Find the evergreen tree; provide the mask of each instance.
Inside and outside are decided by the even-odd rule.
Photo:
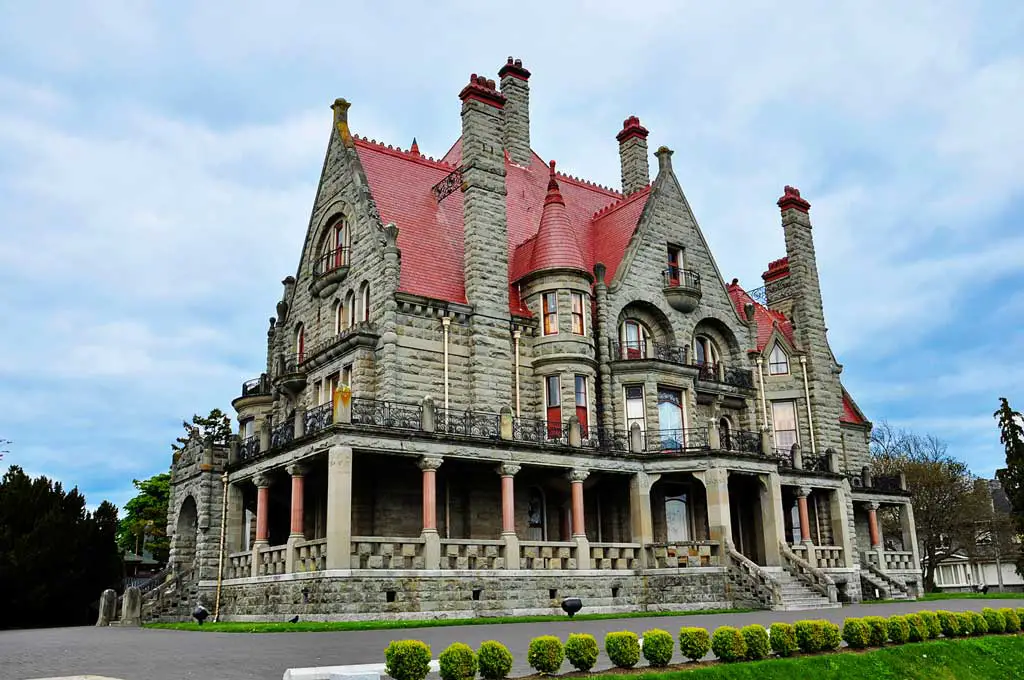
[[[1021,413],[1012,409],[1006,398],[1000,398],[1000,408],[992,415],[998,420],[1000,431],[1000,441],[1004,445],[1006,456],[1006,467],[997,471],[996,475],[1009,499],[1016,521],[1018,533],[1024,534],[1024,425],[1024,418]],[[1018,574],[1024,575],[1024,552],[1018,551],[1016,562]]]
[[[164,472],[145,480],[132,480],[139,493],[124,505],[125,514],[117,529],[117,542],[120,550],[141,554],[144,548],[148,548],[152,553],[153,559],[162,564],[166,563],[169,555],[169,539],[166,534],[166,530],[170,492],[170,472]]]
[[[183,421],[182,425],[185,430],[185,435],[176,439],[176,443],[171,445],[173,451],[177,453],[194,441],[198,441],[204,444],[226,445],[232,433],[231,418],[215,407],[206,417],[202,417],[197,414],[193,415],[192,424]]]

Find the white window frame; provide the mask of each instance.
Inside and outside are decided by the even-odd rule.
[[[578,380],[582,378],[583,384],[583,395],[586,409],[588,430],[594,428],[595,424],[592,418],[593,414],[591,412],[589,394],[590,396],[589,377],[584,374],[575,374],[574,379],[574,415],[575,413],[575,408],[578,408],[578,392],[576,389]],[[586,431],[581,434],[585,438],[588,436]]]
[[[570,329],[573,334],[581,336],[585,336],[587,332],[586,313],[586,297],[582,292],[572,291],[570,294],[570,307],[571,321],[574,322],[576,317],[576,303],[579,302],[580,331],[578,333],[572,328]]]
[[[773,376],[790,374],[790,359],[788,354],[777,341],[768,356],[769,375]],[[776,371],[774,367],[780,364],[785,364],[785,371]],[[776,355],[781,355],[783,361],[779,362]]]
[[[635,421],[639,420],[635,418],[630,419],[629,410],[630,399],[628,395],[630,389],[640,389],[640,396],[639,400],[641,407],[641,418],[639,419],[642,433],[646,432],[646,392],[644,384],[630,384],[623,385],[624,415],[627,437],[631,427],[631,420]]]
[[[546,291],[541,294],[541,317],[542,335],[547,336],[557,335],[559,331],[558,290],[554,291]],[[549,332],[547,321],[547,316],[552,316],[554,320],[553,325],[553,330]],[[553,307],[548,304],[549,295],[554,301]]]
[[[795,399],[785,399],[781,400],[771,400],[772,431],[776,450],[788,452],[791,448],[793,444],[800,444],[800,426],[799,413],[797,407],[797,403]],[[780,430],[784,432],[794,431],[795,435],[794,441],[786,447],[780,447],[778,439],[778,434],[780,431],[777,426],[776,405],[789,404],[793,410],[793,416],[794,430]]]

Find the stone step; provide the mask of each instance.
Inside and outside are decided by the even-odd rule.
[[[841,603],[833,603],[826,601],[819,604],[792,604],[786,603],[780,606],[773,607],[773,611],[802,611],[824,609],[833,609],[842,607]]]

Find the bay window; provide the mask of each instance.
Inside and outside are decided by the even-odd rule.
[[[542,298],[543,310],[543,335],[553,335],[558,333],[557,293],[558,292],[548,292],[543,294]]]
[[[585,335],[585,316],[584,297],[583,293],[575,292],[571,292],[572,310],[572,333],[578,335]]]

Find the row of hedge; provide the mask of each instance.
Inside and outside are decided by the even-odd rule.
[[[826,620],[802,620],[793,624],[774,623],[767,629],[755,624],[740,628],[721,626],[712,633],[702,627],[682,627],[677,641],[683,656],[693,662],[701,661],[710,650],[723,662],[764,659],[770,656],[788,657],[799,651],[808,654],[837,650],[843,641],[855,649],[928,640],[941,635],[948,638],[997,633],[1019,633],[1024,619],[1024,608],[984,609],[980,612],[922,611],[906,615],[847,618],[842,627]],[[478,672],[484,680],[504,680],[512,670],[513,656],[505,645],[493,640],[483,642],[477,652],[464,643],[453,643],[439,656],[439,674],[443,680],[473,680]],[[531,640],[527,657],[528,664],[540,674],[557,674],[566,658],[577,671],[589,671],[595,666],[599,653],[598,641],[591,634],[573,633],[564,644],[556,636],[541,636]],[[615,668],[632,669],[642,656],[652,668],[668,667],[674,653],[675,641],[668,631],[652,629],[643,633],[642,640],[632,631],[608,632],[604,641],[605,651]],[[391,641],[385,652],[386,672],[396,680],[423,680],[429,672],[431,648],[419,640]]]

